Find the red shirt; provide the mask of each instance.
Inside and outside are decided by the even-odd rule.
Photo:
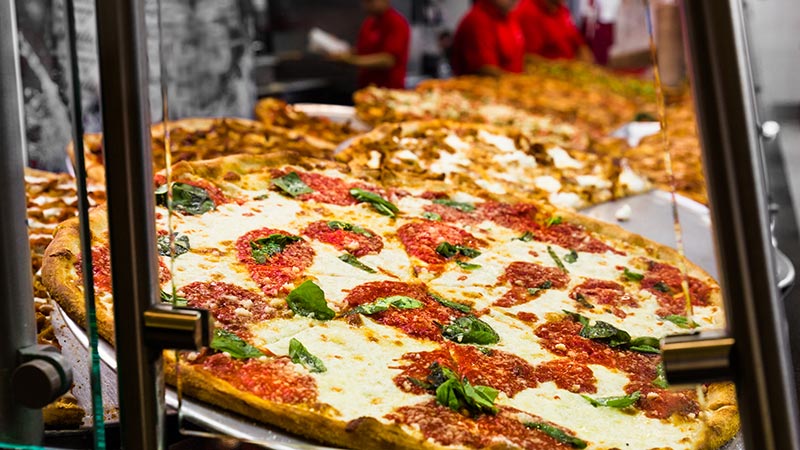
[[[410,34],[410,28],[405,18],[392,7],[380,15],[367,17],[362,24],[359,33],[356,48],[356,54],[361,55],[381,53],[390,53],[395,59],[395,63],[392,67],[384,69],[360,68],[358,76],[358,87],[373,85],[380,87],[401,89],[405,88],[405,79],[408,57]]]
[[[505,14],[496,7],[488,0],[476,0],[474,5],[461,21],[454,36],[452,49],[451,64],[453,71],[456,75],[471,74],[477,73],[482,66],[494,66],[509,72],[519,73],[523,70],[524,50],[524,38],[517,20],[510,14]]]
[[[549,12],[542,0],[520,0],[514,12],[520,24],[525,40],[525,52],[531,54],[535,54],[552,59],[572,59],[576,57],[579,48],[584,45],[584,41],[579,31],[572,21],[569,10],[565,5],[558,6],[555,11]]]

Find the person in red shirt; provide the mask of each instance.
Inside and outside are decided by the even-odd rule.
[[[564,5],[562,0],[520,0],[514,13],[520,24],[525,41],[525,53],[539,55],[549,59],[579,59],[589,62],[593,61],[592,53],[587,46],[580,32],[572,21],[569,9]]]
[[[409,50],[410,30],[408,23],[404,17],[392,7],[390,0],[362,0],[362,4],[368,16],[363,22],[358,35],[355,54],[350,53],[334,55],[334,59],[359,67],[358,84],[360,88],[372,85],[379,87],[401,89],[405,88],[405,80]]]
[[[496,76],[507,72],[516,73],[522,72],[524,59],[524,38],[519,25],[511,13],[517,0],[476,0],[472,7],[459,24],[453,39],[451,65],[455,75],[479,74]]]

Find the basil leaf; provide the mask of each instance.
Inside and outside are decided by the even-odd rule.
[[[186,298],[181,297],[176,294],[170,294],[162,289],[160,292],[160,301],[164,303],[168,303],[174,306],[183,307],[187,306],[188,302]]]
[[[551,246],[547,246],[547,249],[548,253],[554,261],[557,266],[558,267],[565,273],[569,273],[565,266],[564,265],[554,251]]]
[[[215,204],[206,190],[201,188],[184,183],[174,182],[172,185],[172,200],[169,206],[167,184],[158,187],[155,192],[156,198],[156,204],[167,207],[171,207],[178,211],[194,215],[200,215],[215,208]]]
[[[239,337],[235,334],[219,328],[214,329],[214,336],[212,341],[210,347],[215,350],[228,353],[231,357],[236,359],[257,358],[265,355],[262,352]]]
[[[488,324],[471,315],[458,318],[454,322],[442,328],[442,335],[447,339],[458,343],[469,344],[487,345],[497,343],[500,339],[498,334]]]
[[[474,386],[465,378],[460,380],[453,371],[436,363],[431,365],[428,381],[435,390],[436,402],[458,412],[466,412],[472,415],[477,415],[482,413],[495,414],[498,410],[494,403],[498,394],[497,390],[488,386]]]
[[[436,221],[441,221],[442,219],[441,215],[437,213],[433,212],[427,212],[427,211],[422,213],[422,217],[427,220]]]
[[[451,244],[447,242],[442,242],[436,247],[435,251],[442,256],[449,259],[460,254],[470,259],[478,256],[482,253],[475,249],[468,247],[456,244]]]
[[[595,321],[594,325],[584,325],[579,334],[581,336],[589,339],[601,341],[612,347],[616,347],[628,345],[631,341],[631,337],[627,332],[623,331],[604,321]]]
[[[636,391],[628,395],[599,398],[593,398],[583,394],[582,397],[595,407],[604,406],[602,407],[622,408],[626,408],[634,404],[641,396],[641,391]]]
[[[643,274],[630,271],[626,266],[623,271],[623,276],[626,280],[631,281],[640,281],[644,278]]]
[[[581,325],[585,327],[589,325],[589,319],[583,315],[565,310],[561,310],[575,321],[579,322]]]
[[[331,230],[342,230],[351,232],[362,235],[368,238],[372,237],[373,234],[361,227],[357,225],[339,221],[330,221],[326,223]]]
[[[577,303],[587,308],[592,309],[594,308],[594,305],[589,302],[582,293],[577,293],[575,298]]]
[[[440,204],[449,207],[453,208],[462,212],[468,213],[472,212],[476,209],[474,205],[470,203],[458,202],[448,199],[438,198],[440,199],[434,199],[432,202],[436,204]]]
[[[423,307],[424,303],[411,297],[401,296],[391,296],[384,298],[379,298],[372,302],[362,304],[351,310],[348,314],[358,313],[366,315],[370,315],[388,310],[392,307],[399,309],[417,309]]]
[[[527,289],[529,294],[534,295],[543,290],[551,289],[552,285],[552,281],[550,280],[546,280],[538,286],[533,288],[529,288]]]
[[[644,337],[638,337],[631,340],[628,349],[634,351],[645,353],[661,353],[660,348],[660,342],[658,338],[646,336]]]
[[[356,257],[348,253],[346,253],[339,256],[338,259],[354,267],[362,270],[369,273],[376,273],[376,270],[368,266],[363,263]]]
[[[571,250],[569,254],[568,252],[563,258],[565,262],[572,264],[576,262],[578,258],[578,254],[575,250]]]
[[[377,194],[357,188],[352,188],[349,192],[358,202],[368,202],[378,213],[394,218],[399,211],[397,207]]]
[[[485,347],[477,347],[480,352],[488,356],[490,356],[493,354],[493,350],[491,348]]]
[[[535,236],[532,232],[528,231],[525,231],[520,237],[512,238],[512,240],[519,240],[524,242],[528,242],[532,241],[535,237]]]
[[[335,316],[335,312],[329,308],[326,302],[324,293],[320,287],[316,285],[313,281],[307,280],[287,295],[286,301],[290,309],[296,314],[313,318],[319,320],[332,320]]]
[[[276,254],[283,252],[286,247],[291,244],[302,240],[302,238],[298,236],[294,236],[279,234],[275,233],[263,238],[256,239],[250,242],[251,251],[252,256],[255,261],[260,264],[264,264],[268,259]]]
[[[433,385],[424,381],[418,379],[413,377],[406,377],[408,381],[415,385],[416,386],[421,388],[427,390],[433,389]]]
[[[471,307],[467,305],[452,301],[446,299],[432,292],[429,292],[429,295],[435,299],[436,301],[444,306],[461,312],[468,313],[471,311]]]
[[[300,195],[312,193],[315,191],[305,184],[296,172],[291,172],[286,175],[271,180],[271,183],[275,186],[279,188],[292,197],[296,197]]]
[[[660,281],[655,284],[654,284],[653,288],[663,293],[670,293],[671,291],[670,287],[665,283],[662,281]]]
[[[667,381],[664,366],[662,361],[656,367],[656,377],[653,381],[652,384],[657,387],[665,389],[668,388],[668,383]]]
[[[177,257],[190,251],[190,245],[188,236],[180,234],[173,233],[174,257]],[[159,235],[157,241],[158,253],[163,256],[173,256],[172,250],[170,247],[170,242],[169,235]]]
[[[477,264],[469,263],[461,261],[456,261],[456,264],[460,267],[466,270],[472,270],[476,269],[481,268],[481,265]]]
[[[550,227],[550,226],[562,224],[563,220],[561,216],[553,216],[546,220],[546,226]]]
[[[523,424],[529,428],[537,429],[547,434],[558,441],[569,445],[574,448],[583,449],[587,447],[587,442],[568,434],[562,430],[545,423],[539,422],[527,422]]]
[[[327,370],[323,362],[316,356],[310,353],[302,343],[293,337],[289,343],[289,356],[294,364],[300,364],[313,373],[319,373],[326,372]]]
[[[661,317],[661,319],[669,321],[681,328],[685,328],[687,329],[699,327],[700,325],[693,321],[694,320],[690,321],[689,317],[678,315],[667,315],[669,316]]]

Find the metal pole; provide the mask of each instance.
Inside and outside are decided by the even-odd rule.
[[[41,410],[25,408],[14,399],[11,387],[11,374],[20,364],[19,350],[36,344],[36,330],[33,303],[32,279],[27,228],[25,219],[27,215],[24,177],[25,157],[25,148],[21,84],[16,19],[14,0],[0,0],[0,158],[0,203],[3,207],[4,220],[0,220],[0,442],[23,444],[38,444],[43,437],[43,423]]]
[[[146,37],[143,0],[96,0],[104,137],[104,144],[113,289],[120,407],[121,437],[124,448],[140,450],[160,449],[163,444],[163,381],[160,349],[145,346],[144,313],[152,306],[159,294],[155,231],[153,181],[149,126],[150,122],[147,83]]]
[[[799,420],[794,381],[792,374],[787,328],[774,277],[774,258],[768,222],[767,193],[745,35],[740,0],[685,0],[682,4],[702,148],[720,267],[721,283],[725,299],[730,331],[735,341],[732,358],[746,448],[764,450],[796,450],[800,448]]]

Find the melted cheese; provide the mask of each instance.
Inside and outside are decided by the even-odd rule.
[[[547,150],[548,155],[553,159],[553,162],[556,168],[561,169],[571,168],[578,169],[582,168],[583,164],[579,161],[572,158],[567,151],[559,147],[553,147]]]

